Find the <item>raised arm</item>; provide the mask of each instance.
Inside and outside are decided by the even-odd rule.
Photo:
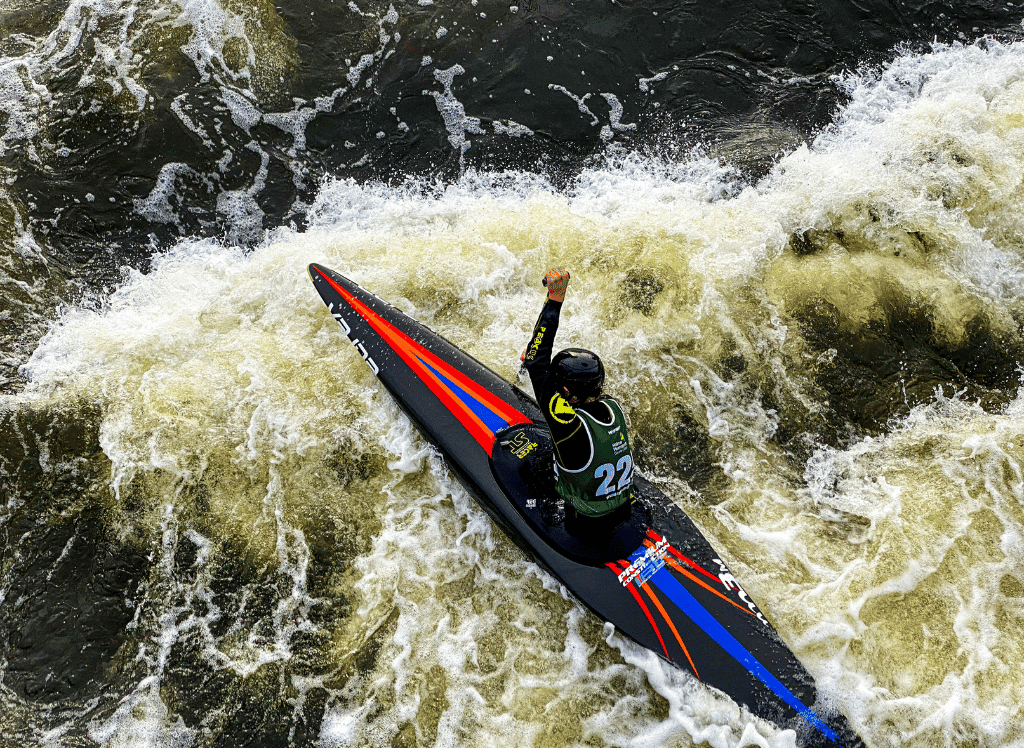
[[[550,398],[553,393],[549,388],[548,377],[555,336],[558,328],[561,308],[563,303],[570,275],[563,267],[555,267],[544,276],[544,284],[547,288],[546,298],[524,356],[524,365],[531,379],[536,397],[543,406]]]

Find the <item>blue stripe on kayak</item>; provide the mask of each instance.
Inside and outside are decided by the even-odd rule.
[[[660,567],[651,577],[651,581],[665,594],[693,621],[751,673],[834,743],[842,744],[839,738],[818,715],[812,711],[783,684],[722,626],[674,577],[666,567]],[[639,557],[643,552],[636,552],[632,555]]]
[[[473,395],[462,388],[432,366],[422,358],[418,359],[441,380],[443,384],[465,404],[483,423],[493,434],[508,426],[508,422],[502,417],[498,415]]]

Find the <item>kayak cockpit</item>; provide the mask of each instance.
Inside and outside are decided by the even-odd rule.
[[[633,502],[630,517],[609,533],[594,537],[579,537],[567,531],[564,520],[564,506],[554,489],[553,448],[549,431],[545,426],[532,423],[513,426],[499,433],[492,452],[492,465],[497,481],[516,508],[545,540],[563,554],[585,564],[599,566],[609,561],[626,557],[644,542],[648,528],[648,515],[641,501]]]

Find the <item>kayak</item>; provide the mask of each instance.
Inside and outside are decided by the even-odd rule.
[[[634,501],[631,516],[611,534],[598,540],[576,538],[564,528],[564,509],[553,490],[552,443],[539,406],[529,395],[438,334],[350,280],[316,263],[307,269],[317,291],[355,349],[423,435],[439,449],[448,467],[501,529],[598,617],[614,625],[616,630],[738,702],[756,716],[795,731],[802,746],[864,746],[843,715],[820,703],[813,678],[795,657],[691,519],[671,499],[634,470]]]

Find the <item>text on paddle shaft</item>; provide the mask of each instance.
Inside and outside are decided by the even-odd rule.
[[[338,322],[347,336],[360,354],[363,359],[369,366],[375,376],[379,374],[379,367],[369,355],[363,343],[357,338],[350,337],[352,332],[351,328],[344,319],[340,311],[336,311],[333,301],[328,307],[332,315]]]

